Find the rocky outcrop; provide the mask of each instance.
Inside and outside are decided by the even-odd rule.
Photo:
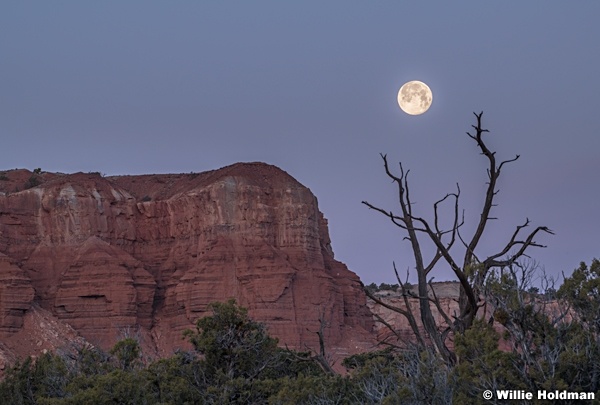
[[[375,317],[383,321],[376,322],[375,328],[378,341],[384,341],[401,346],[409,342],[416,343],[416,337],[406,317],[398,312],[392,310],[369,299],[368,305]],[[459,282],[434,282],[430,284],[433,289],[443,312],[451,319],[460,314],[459,304],[460,286]],[[374,293],[375,297],[386,304],[404,310],[408,310],[401,290],[381,290]],[[428,340],[420,315],[419,303],[417,285],[410,286],[410,292],[413,296],[408,298],[408,303],[413,314],[418,328],[422,337]],[[477,317],[488,321],[494,312],[494,308],[482,296]],[[432,301],[430,307],[435,321],[441,333],[447,326],[444,316]],[[500,323],[495,322],[494,327],[502,336],[504,329]],[[453,336],[450,332],[447,343],[449,348],[453,348]],[[508,349],[508,344],[501,339],[500,345],[501,349]],[[394,329],[393,333],[385,324],[389,325]]]
[[[100,342],[105,339],[113,343],[118,337],[120,329],[140,326],[147,329],[152,327],[152,309],[156,285],[152,275],[147,272],[141,263],[125,252],[93,236],[76,249],[76,257],[68,266],[61,276],[54,301],[53,309],[58,318],[64,320],[77,330],[84,331],[88,340]]]
[[[384,322],[393,327],[396,333],[392,333],[388,327],[382,322],[377,322],[375,327],[378,341],[390,341],[397,345],[398,335],[400,338],[401,344],[415,341],[415,336],[408,321],[404,315],[380,305],[369,299],[368,305],[374,315],[381,318]],[[451,317],[459,313],[458,299],[459,297],[459,283],[455,282],[432,283],[432,284],[441,307],[446,314]],[[382,290],[374,293],[376,297],[385,303],[403,310],[407,310],[404,298],[399,290]],[[410,296],[408,301],[422,336],[426,336],[424,328],[419,315],[419,300]],[[442,328],[446,326],[443,316],[433,304],[431,304],[431,310],[437,325]],[[411,287],[412,295],[418,296],[416,285]]]
[[[282,344],[301,349],[318,347],[317,330],[324,321],[326,340],[333,350],[345,354],[363,350],[372,344],[373,321],[357,276],[333,258],[326,222],[310,190],[276,167],[260,163],[234,165],[206,173],[105,177],[94,173],[60,174],[7,171],[0,183],[0,252],[15,263],[12,267],[0,263],[2,286],[11,281],[22,286],[21,301],[0,294],[0,301],[14,302],[7,306],[15,316],[7,333],[17,329],[35,291],[34,302],[57,318],[67,323],[92,343],[109,348],[124,330],[137,330],[158,355],[168,355],[176,348],[184,345],[180,334],[206,313],[208,303],[233,298],[248,308],[252,318],[266,323],[271,334],[279,338]]]

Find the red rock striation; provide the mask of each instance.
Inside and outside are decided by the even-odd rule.
[[[0,173],[0,233],[0,333],[7,337],[21,327],[25,313],[33,302],[73,328],[91,342],[107,348],[125,331],[135,330],[144,337],[146,346],[159,355],[168,355],[175,349],[186,344],[181,340],[181,332],[207,313],[207,303],[233,298],[248,308],[252,318],[265,323],[282,344],[301,349],[318,347],[317,331],[321,321],[326,322],[325,337],[332,350],[347,355],[369,348],[372,343],[373,321],[357,276],[333,258],[326,222],[310,190],[276,167],[260,163],[234,164],[211,172],[186,174],[103,177],[98,174],[73,174],[31,173],[23,170]]]
[[[23,320],[25,313],[31,306],[34,296],[34,290],[31,285],[31,282],[23,270],[11,262],[7,256],[0,254],[0,334],[9,334],[18,331],[23,325]]]

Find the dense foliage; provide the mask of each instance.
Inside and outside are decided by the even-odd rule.
[[[212,315],[198,321],[195,329],[184,333],[195,349],[190,352],[178,352],[171,357],[144,364],[139,342],[131,337],[121,340],[107,353],[93,347],[45,354],[35,359],[28,358],[7,370],[0,386],[0,404],[345,404],[474,404],[495,402],[482,400],[483,390],[562,390],[600,393],[600,262],[595,259],[589,267],[583,263],[550,297],[525,287],[518,272],[508,270],[490,275],[486,289],[487,300],[495,307],[493,318],[477,320],[469,329],[454,338],[454,351],[458,360],[456,365],[449,365],[437,353],[407,344],[403,349],[393,348],[352,356],[342,362],[348,371],[346,375],[328,374],[311,353],[302,353],[280,348],[276,339],[269,336],[264,325],[252,320],[246,311],[233,301],[211,304]]]

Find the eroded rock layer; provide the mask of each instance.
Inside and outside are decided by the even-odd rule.
[[[21,327],[25,313],[33,302],[71,326],[92,343],[109,348],[124,331],[138,330],[160,355],[168,355],[175,349],[184,345],[180,334],[206,313],[208,303],[233,298],[248,308],[252,317],[267,324],[271,334],[279,338],[282,344],[301,349],[318,347],[317,329],[325,322],[325,339],[332,348],[351,353],[367,348],[372,342],[373,321],[357,276],[333,258],[326,222],[311,192],[282,170],[262,163],[231,165],[219,170],[195,174],[102,177],[98,174],[75,174],[31,173],[22,170],[3,172],[0,188],[0,333],[11,334]]]

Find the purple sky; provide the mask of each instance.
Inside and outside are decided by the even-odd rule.
[[[550,274],[570,273],[579,263],[600,256],[600,149],[599,76],[600,2],[530,1],[377,2],[345,1],[227,1],[133,2],[121,1],[1,2],[0,11],[0,169],[23,168],[65,172],[98,171],[109,175],[203,171],[242,161],[262,161],[280,166],[314,192],[329,223],[335,254],[366,282],[393,282],[392,260],[402,272],[413,265],[408,244],[393,225],[361,204],[362,199],[395,210],[395,189],[384,175],[379,152],[411,169],[411,190],[417,213],[428,217],[433,203],[460,183],[466,218],[465,234],[474,227],[482,202],[486,162],[465,133],[475,121],[472,112],[484,110],[484,124],[491,132],[487,141],[501,159],[520,154],[521,159],[503,170],[495,222],[488,232],[481,254],[491,253],[504,243],[517,225],[529,216],[533,226],[547,225],[557,233],[536,239],[549,247],[530,252]],[[408,116],[396,104],[397,89],[408,80],[423,80],[434,91],[433,107],[423,116]],[[437,281],[450,278],[449,271],[441,265],[435,274]]]

